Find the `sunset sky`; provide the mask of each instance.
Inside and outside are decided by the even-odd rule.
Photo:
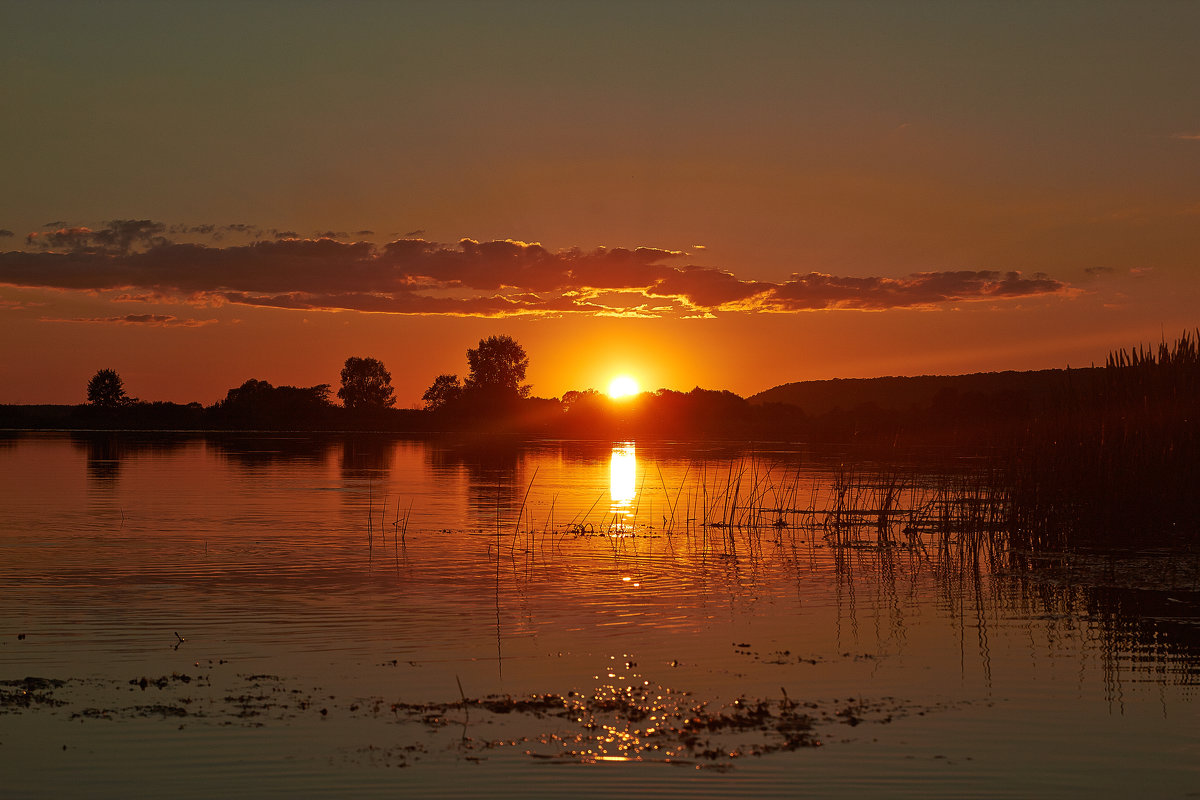
[[[1200,2],[308,2],[0,3],[0,403],[82,403],[87,380],[98,368],[116,368],[134,397],[210,404],[250,377],[288,385],[334,384],[346,356],[376,356],[391,370],[399,407],[411,407],[440,372],[466,373],[465,350],[490,334],[510,334],[527,348],[534,396],[605,386],[616,372],[632,373],[644,388],[726,388],[745,396],[793,380],[1087,366],[1115,347],[1168,340],[1200,323]]]

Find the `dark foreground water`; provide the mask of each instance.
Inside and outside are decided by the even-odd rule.
[[[838,463],[796,451],[681,444],[420,442],[373,438],[205,437],[48,433],[0,439],[0,796],[460,796],[829,797],[1200,796],[1200,717],[1197,713],[1199,566],[1195,557],[1144,550],[1126,555],[1012,553],[992,535],[978,539],[929,527],[946,475],[904,471],[899,515],[877,522],[881,478],[865,467],[835,488]],[[871,512],[847,527],[833,508]]]

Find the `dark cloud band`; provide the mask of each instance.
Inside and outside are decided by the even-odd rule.
[[[546,314],[667,316],[717,312],[788,313],[827,309],[873,309],[936,307],[949,303],[1061,294],[1070,287],[1045,275],[990,270],[925,272],[902,277],[845,277],[812,272],[795,274],[783,282],[745,280],[728,271],[705,266],[675,265],[687,253],[654,248],[549,251],[539,244],[510,240],[478,241],[465,238],[452,247],[417,238],[402,238],[380,245],[333,232],[302,239],[291,232],[240,225],[167,226],[147,220],[117,220],[99,229],[65,227],[28,234],[25,249],[0,253],[0,283],[16,286],[95,291],[122,290],[197,303],[231,303],[278,308],[489,317]],[[240,244],[221,244],[226,235],[251,240]],[[204,242],[177,240],[181,236],[207,238]]]

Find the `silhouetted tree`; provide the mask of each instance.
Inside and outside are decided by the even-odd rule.
[[[348,357],[341,372],[342,385],[337,394],[347,409],[392,407],[395,402],[390,373],[379,360],[371,358]]]
[[[433,383],[422,396],[427,410],[435,411],[444,408],[458,400],[462,393],[462,386],[457,375],[451,374],[442,374],[437,377]]]
[[[568,411],[582,403],[586,403],[591,402],[600,397],[600,393],[597,390],[589,388],[581,391],[577,390],[570,390],[564,393],[561,400],[561,404],[564,411]]]
[[[87,387],[87,400],[94,406],[106,408],[114,408],[130,404],[132,400],[126,395],[121,377],[114,369],[99,369],[89,381]]]
[[[249,379],[239,387],[229,390],[226,397],[215,409],[215,416],[225,424],[271,428],[291,428],[320,424],[330,406],[329,399],[330,385],[320,384],[312,387],[274,386],[265,380]]]
[[[463,390],[468,393],[503,399],[527,398],[530,392],[530,386],[523,383],[529,360],[522,346],[509,336],[500,335],[481,340],[477,348],[467,349],[469,373]]]
[[[269,382],[256,379],[249,379],[240,386],[229,390],[223,403],[226,407],[247,407],[260,404],[273,394],[275,388]]]
[[[560,403],[560,411],[564,421],[560,424],[572,435],[584,436],[591,435],[606,435],[614,423],[614,406],[610,398],[594,389],[572,390],[565,392]]]

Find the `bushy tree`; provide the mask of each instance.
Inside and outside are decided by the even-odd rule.
[[[108,408],[114,408],[128,404],[133,401],[127,396],[123,385],[123,381],[117,372],[112,369],[99,369],[89,381],[87,387],[87,400],[94,406]]]
[[[443,374],[438,376],[430,387],[423,394],[423,399],[427,410],[435,411],[444,408],[458,400],[462,393],[462,386],[457,375],[451,374]]]
[[[329,405],[330,384],[321,384],[309,387],[275,386],[266,381],[251,379],[245,382],[239,387],[229,390],[224,402],[226,406],[244,408],[254,407],[269,408],[273,407],[282,410],[305,407],[321,408]]]
[[[601,397],[600,393],[597,390],[589,388],[581,391],[577,390],[570,390],[564,393],[561,400],[561,404],[565,411],[584,404],[593,403]]]
[[[268,382],[256,379],[249,379],[240,386],[228,390],[224,403],[226,407],[246,407],[260,405],[273,395],[275,387]]]
[[[523,383],[529,360],[522,346],[509,336],[500,335],[481,340],[477,348],[467,349],[469,373],[464,386],[465,392],[504,398],[526,398],[530,392],[530,386]]]
[[[324,384],[309,387],[275,386],[266,381],[251,378],[238,387],[228,390],[226,397],[214,410],[216,416],[225,424],[237,426],[251,426],[275,429],[322,424],[326,413],[331,406],[329,402],[330,385]]]
[[[395,402],[390,373],[378,359],[350,357],[346,361],[341,373],[341,388],[336,392],[346,408],[352,409],[363,408],[384,408],[393,406]]]

